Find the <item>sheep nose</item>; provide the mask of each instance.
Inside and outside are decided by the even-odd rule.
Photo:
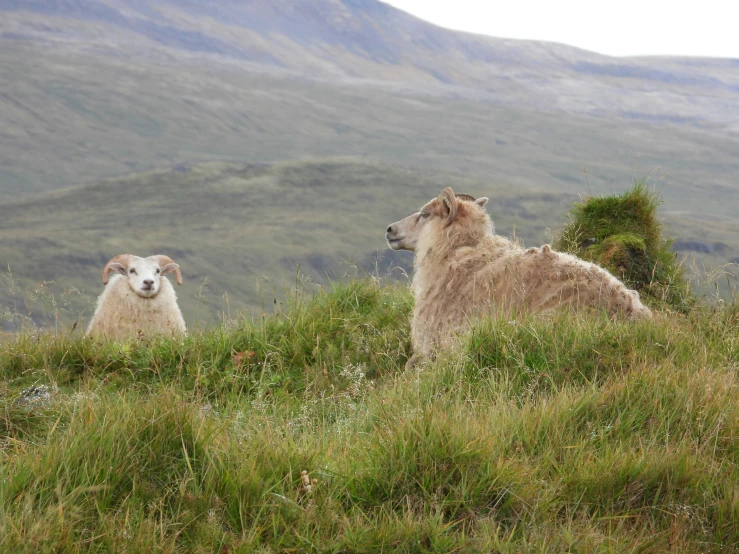
[[[153,286],[154,282],[153,280],[148,279],[143,281],[143,284],[150,287]]]
[[[387,229],[387,233],[392,233],[393,231],[393,227],[391,224]]]

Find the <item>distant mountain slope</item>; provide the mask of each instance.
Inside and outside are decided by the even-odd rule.
[[[133,175],[87,186],[68,188],[0,207],[0,320],[5,309],[30,315],[37,323],[63,305],[65,315],[80,313],[86,320],[101,289],[100,269],[115,254],[127,252],[143,255],[166,252],[181,264],[186,283],[177,292],[189,323],[211,320],[228,308],[234,315],[245,308],[270,311],[275,298],[283,298],[284,289],[293,285],[298,271],[321,283],[358,268],[385,274],[393,265],[411,272],[412,254],[387,250],[383,235],[388,224],[409,214],[449,184],[458,192],[490,196],[488,208],[498,232],[507,236],[514,232],[529,245],[548,242],[551,228],[560,227],[576,195],[516,190],[501,182],[448,174],[413,172],[398,167],[350,159],[327,159],[266,164],[207,163]],[[695,254],[702,260],[716,265],[739,257],[739,223],[695,220],[673,212],[674,206],[666,205],[667,232],[678,237],[679,254]]]
[[[499,39],[441,29],[376,0],[24,0],[0,0],[0,37],[7,39],[25,38],[137,59],[181,55],[205,57],[213,62],[237,61],[272,71],[284,71],[320,79],[359,79],[395,83],[427,93],[468,97],[540,110],[560,110],[572,113],[714,127],[739,133],[739,60],[659,58],[610,58],[559,44]]]
[[[0,262],[18,264],[25,251],[86,256],[73,251],[87,231],[76,226],[87,221],[71,214],[91,206],[120,223],[117,207],[140,210],[168,195],[198,198],[203,218],[191,217],[179,235],[160,235],[168,240],[150,244],[133,230],[126,234],[151,247],[196,243],[200,219],[211,225],[224,210],[210,212],[211,182],[177,168],[212,159],[262,165],[300,159],[307,187],[317,187],[330,177],[346,203],[332,205],[336,215],[369,187],[384,190],[383,202],[410,194],[406,178],[381,177],[382,185],[346,174],[342,182],[311,169],[308,160],[345,155],[372,165],[402,167],[427,183],[409,202],[421,202],[443,184],[430,178],[441,174],[452,184],[469,180],[506,198],[540,190],[569,199],[575,194],[620,191],[652,170],[666,201],[667,215],[687,227],[679,235],[685,248],[732,260],[739,195],[739,63],[735,60],[650,58],[630,59],[609,58],[562,45],[482,37],[441,29],[374,0],[0,0],[0,201],[13,204],[1,212],[5,244],[15,254],[0,254]],[[63,204],[63,196],[31,196],[82,182],[92,187],[72,204]],[[101,178],[145,171],[160,167],[169,177],[142,181],[139,175],[98,188]],[[118,187],[128,187],[137,182],[135,203],[118,203]],[[33,212],[34,201],[44,207],[34,225],[26,226],[14,216]],[[86,241],[98,248],[97,261],[121,243]],[[329,241],[318,251],[340,258],[348,253]],[[528,214],[541,231],[549,211]],[[284,220],[276,220],[272,232],[290,233]],[[175,211],[151,225],[180,221]],[[72,245],[68,251],[58,245],[59,236]],[[253,195],[270,194],[270,189],[255,188]],[[93,227],[98,234],[106,228],[99,220]],[[334,228],[345,236],[354,227]]]
[[[0,200],[78,183],[95,182],[103,177],[213,159],[255,162],[268,162],[305,157],[358,156],[411,168],[472,176],[518,189],[576,193],[602,193],[629,185],[631,181],[661,166],[668,177],[663,191],[671,209],[694,211],[702,217],[736,217],[734,208],[739,202],[739,139],[686,127],[662,127],[615,119],[598,119],[522,109],[513,109],[467,99],[453,99],[350,84],[331,84],[205,64],[197,60],[182,60],[178,63],[142,62],[56,48],[14,40],[0,48],[0,172]]]
[[[516,225],[519,235],[531,241],[543,241],[546,226],[554,224],[575,197],[543,193],[523,193],[476,179],[449,175],[416,173],[392,166],[344,159],[268,164],[207,163],[139,174],[82,187],[73,187],[0,207],[0,259],[5,266],[0,271],[0,318],[6,306],[30,306],[15,311],[28,312],[39,322],[41,304],[28,299],[35,290],[48,288],[56,293],[59,304],[66,302],[88,316],[101,287],[99,270],[112,255],[127,252],[145,255],[161,252],[171,255],[182,267],[186,285],[177,290],[188,321],[206,320],[228,306],[235,313],[247,307],[254,309],[283,296],[284,287],[293,284],[297,270],[320,282],[352,270],[351,263],[364,270],[387,271],[392,264],[411,272],[412,254],[387,252],[384,235],[387,225],[410,213],[451,182],[459,191],[495,197],[493,212],[500,232],[510,233]],[[9,266],[16,286],[2,279]]]

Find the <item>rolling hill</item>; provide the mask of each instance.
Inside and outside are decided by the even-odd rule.
[[[739,172],[739,139],[686,126],[650,125],[622,119],[605,119],[509,108],[472,100],[414,95],[355,85],[339,85],[209,67],[192,61],[151,66],[88,54],[70,56],[33,43],[14,42],[0,50],[0,69],[6,92],[0,95],[0,116],[5,120],[0,129],[0,194],[7,199],[122,174],[215,159],[257,163],[309,157],[358,156],[394,164],[493,179],[521,189],[544,189],[556,192],[607,192],[660,166],[667,176],[665,195],[677,209],[697,210],[707,217],[733,217],[739,194],[735,177]]]
[[[392,163],[498,178],[519,186],[583,192],[580,168],[588,167],[593,185],[610,185],[660,166],[669,174],[677,189],[694,188],[717,210],[736,201],[739,140],[737,133],[739,81],[736,60],[609,58],[562,45],[482,37],[441,29],[375,0],[264,0],[209,2],[202,0],[0,0],[0,102],[0,199],[147,169],[214,159],[261,162],[312,156],[368,156]]]

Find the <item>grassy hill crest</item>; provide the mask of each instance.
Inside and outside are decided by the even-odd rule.
[[[241,319],[184,340],[108,345],[60,334],[22,334],[0,343],[0,544],[7,552],[117,552],[121,551],[208,552],[302,551],[401,552],[725,552],[739,545],[736,493],[739,485],[736,406],[739,312],[737,303],[630,325],[592,316],[483,321],[451,351],[417,371],[402,372],[409,351],[408,324],[411,302],[408,287],[384,285],[375,280],[350,280],[310,296],[298,292],[276,315]],[[308,492],[301,473],[314,482]]]

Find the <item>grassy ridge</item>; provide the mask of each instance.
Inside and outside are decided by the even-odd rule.
[[[0,545],[7,552],[110,552],[159,550],[166,552],[726,552],[738,546],[739,412],[735,401],[739,352],[739,304],[700,309],[633,325],[591,316],[481,321],[456,349],[416,372],[401,371],[409,352],[408,326],[411,298],[406,286],[384,286],[373,280],[352,280],[311,297],[295,296],[275,315],[191,335],[182,343],[167,341],[119,346],[48,334],[19,336],[0,345],[1,414]],[[41,382],[59,387],[48,406],[32,409],[15,401],[22,387]],[[302,469],[318,481],[309,494],[301,482]]]

